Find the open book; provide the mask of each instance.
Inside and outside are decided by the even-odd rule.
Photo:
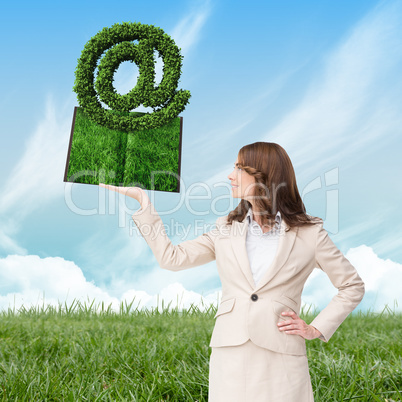
[[[145,189],[152,190],[175,192],[180,192],[180,180],[182,129],[183,117],[176,117],[168,124],[158,128],[133,132],[128,132],[112,130],[92,122],[80,107],[75,107],[65,172],[64,181],[97,185],[101,182],[118,186],[138,186]],[[140,115],[145,113],[131,112]]]

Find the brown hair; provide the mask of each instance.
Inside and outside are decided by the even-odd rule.
[[[238,156],[239,167],[255,178],[255,182],[253,194],[257,211],[253,211],[254,214],[261,214],[262,224],[273,223],[278,210],[290,228],[307,224],[314,224],[323,220],[306,214],[306,210],[301,198],[297,187],[296,178],[293,166],[289,157],[285,150],[279,145],[275,143],[263,142],[255,142],[255,143],[243,146],[240,150]],[[248,200],[242,199],[238,206],[230,212],[227,219],[229,225],[233,220],[242,221],[245,217],[248,210],[252,205]]]

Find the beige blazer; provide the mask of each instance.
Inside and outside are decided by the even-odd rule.
[[[290,318],[281,316],[282,311],[293,311],[299,314],[301,305],[301,295],[305,282],[315,267],[320,268],[326,273],[338,291],[326,308],[321,311],[311,323],[315,327],[323,334],[324,341],[328,341],[335,331],[352,310],[360,303],[364,294],[364,284],[354,267],[331,241],[321,219],[315,224],[290,229],[283,218],[279,243],[276,256],[259,284],[255,287],[246,249],[247,219],[227,225],[225,216],[218,218],[211,230],[196,238],[173,245],[167,235],[164,225],[153,204],[149,204],[145,209],[141,209],[132,215],[133,220],[151,249],[161,268],[177,271],[205,264],[215,260],[222,285],[222,298],[216,314],[216,320],[210,344],[211,347],[216,347],[240,345],[250,339],[254,344],[273,351],[287,354],[306,355],[306,347],[304,338],[298,335],[290,335],[280,331],[277,326],[278,321]]]

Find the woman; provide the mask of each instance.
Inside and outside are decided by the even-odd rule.
[[[233,198],[241,198],[239,205],[226,216],[218,218],[213,229],[195,239],[173,245],[167,236],[162,221],[144,191],[137,187],[131,188],[104,186],[137,199],[142,207],[132,217],[162,268],[175,271],[205,264],[215,259],[222,285],[222,295],[210,344],[212,348],[209,377],[209,402],[262,401],[307,402],[314,401],[307,360],[305,340],[319,338],[327,342],[344,319],[360,302],[364,294],[364,284],[355,269],[334,244],[323,227],[323,220],[307,215],[297,187],[293,166],[285,150],[276,143],[257,142],[240,148],[233,172],[228,177],[231,182]],[[315,267],[323,269],[339,292],[309,325],[299,317],[303,286]]]

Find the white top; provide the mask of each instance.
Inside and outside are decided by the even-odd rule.
[[[250,266],[256,287],[260,280],[264,275],[270,266],[276,254],[279,242],[280,235],[281,215],[279,211],[277,213],[275,219],[275,227],[266,233],[263,232],[259,224],[253,219],[252,208],[250,207],[245,218],[248,219],[248,230],[246,238],[246,247],[250,264]]]

